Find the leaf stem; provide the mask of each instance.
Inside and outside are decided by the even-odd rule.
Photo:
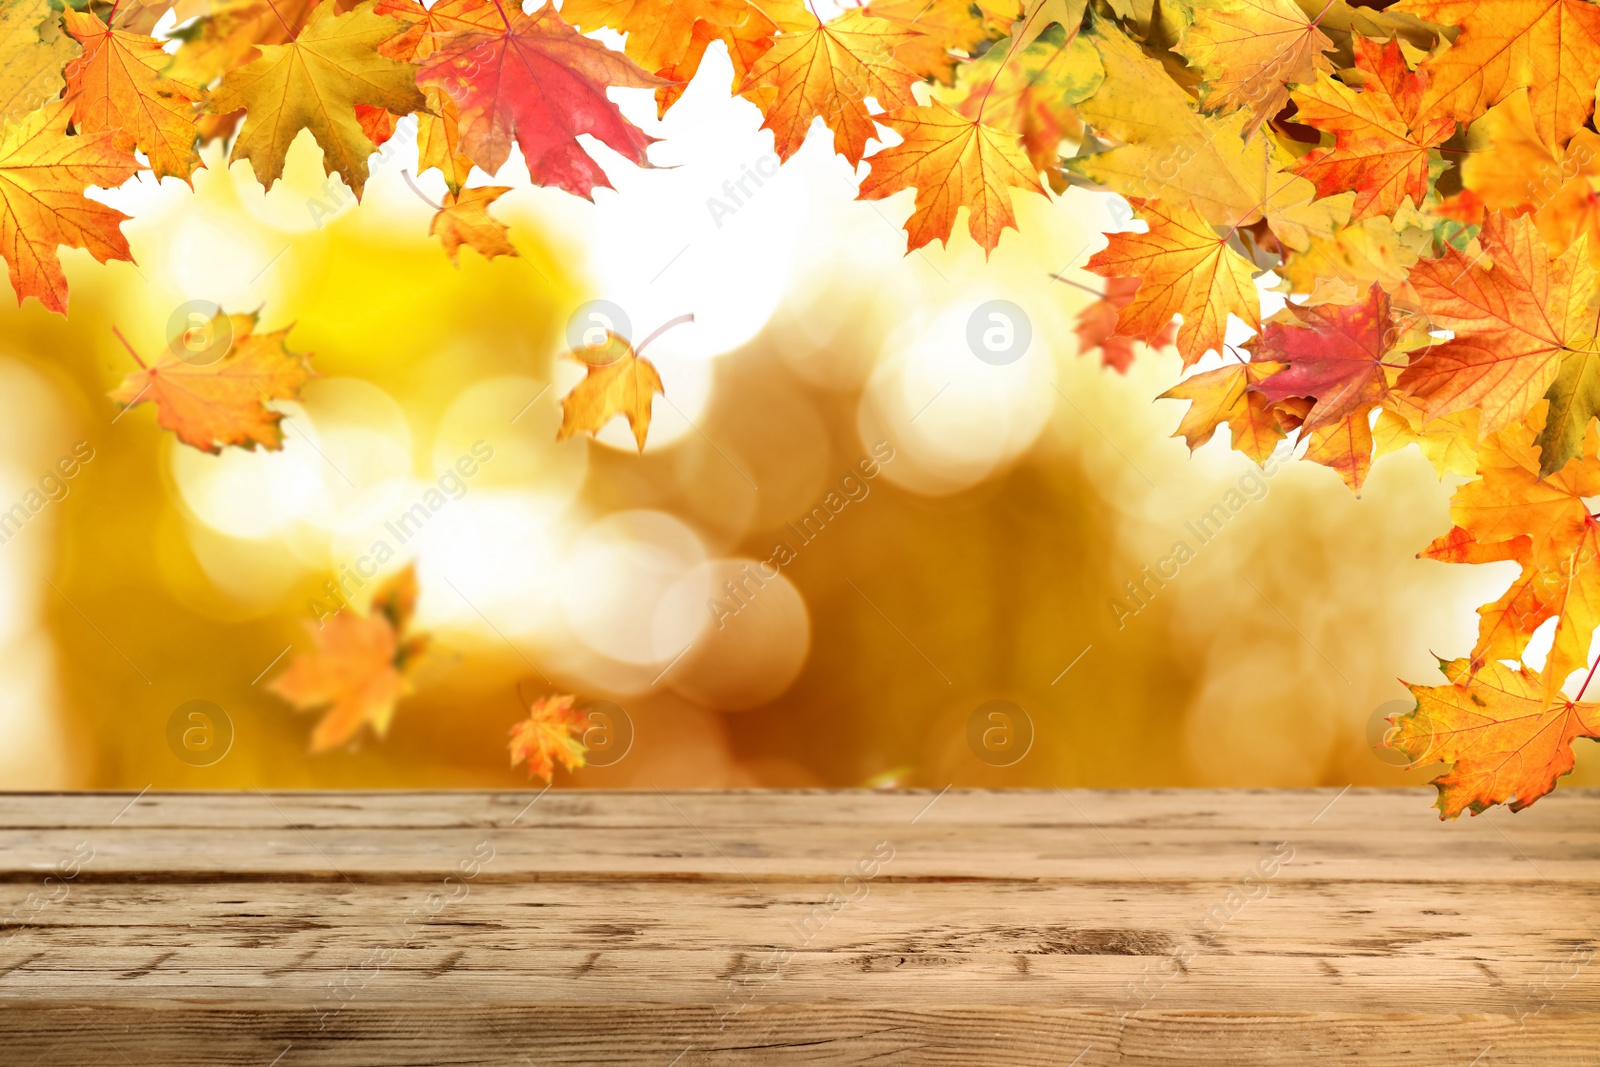
[[[1600,669],[1600,658],[1597,658],[1596,662],[1590,669],[1582,686],[1574,698],[1574,702],[1581,700],[1588,686],[1595,675],[1597,669]]]
[[[149,370],[147,366],[127,339],[122,333],[118,327],[113,326],[112,331],[123,345],[131,356],[141,369]]]
[[[643,340],[634,350],[635,357],[640,355],[649,344],[673,327],[694,321],[695,317],[693,313],[688,313],[674,318],[660,326]]]

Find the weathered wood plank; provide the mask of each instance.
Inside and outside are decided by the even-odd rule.
[[[1356,1064],[1600,1064],[1600,792],[1564,790],[1526,811],[1440,824],[1422,792],[1346,792],[557,793],[537,794],[231,794],[0,796],[0,978],[0,1062],[249,1065],[483,1064],[758,1063],[1113,1064],[1298,1064],[1323,1055]]]

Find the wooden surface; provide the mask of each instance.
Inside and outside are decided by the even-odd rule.
[[[9,1067],[101,1065],[231,1067],[650,1064],[1229,1065],[1351,1064],[1463,1067],[1600,1065],[1600,792],[1562,789],[1516,817],[1504,810],[1446,825],[1429,808],[1429,791],[1314,791],[597,793],[511,793],[0,795],[0,1062]]]

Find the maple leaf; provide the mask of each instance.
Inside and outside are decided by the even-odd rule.
[[[988,255],[997,246],[1004,228],[1016,226],[1010,188],[1030,189],[1043,194],[1043,190],[1014,135],[965,117],[940,101],[928,106],[907,107],[875,117],[877,121],[898,133],[903,141],[869,157],[870,171],[861,183],[858,199],[878,201],[908,188],[916,188],[915,209],[906,224],[909,252],[936,240],[947,243],[962,207],[968,210],[968,232]]]
[[[1079,313],[1075,329],[1080,355],[1097,346],[1102,351],[1102,365],[1114,368],[1120,374],[1125,374],[1134,357],[1134,347],[1138,339],[1117,335],[1118,313],[1132,301],[1140,285],[1139,278],[1108,278],[1103,296],[1083,308]],[[1157,350],[1175,342],[1178,326],[1177,320],[1172,320],[1160,334],[1145,343]]]
[[[1446,115],[1418,121],[1418,113],[1427,80],[1426,75],[1408,70],[1398,41],[1377,42],[1357,37],[1354,42],[1356,70],[1365,76],[1360,93],[1325,76],[1291,94],[1298,109],[1295,120],[1335,136],[1334,146],[1314,149],[1288,169],[1313,181],[1320,197],[1355,190],[1352,217],[1358,220],[1377,214],[1393,214],[1407,199],[1418,206],[1426,199],[1435,156],[1429,151],[1452,135],[1456,122]]]
[[[763,129],[772,130],[779,161],[787,160],[802,146],[813,120],[820,117],[833,132],[834,150],[853,165],[860,164],[868,140],[876,136],[876,127],[864,101],[872,96],[882,108],[916,106],[911,87],[918,76],[894,58],[894,48],[916,36],[885,20],[866,15],[859,9],[848,9],[825,24],[816,19],[808,29],[780,34],[753,67],[739,92],[759,105],[764,115]]]
[[[1306,247],[1313,233],[1327,234],[1347,220],[1352,193],[1313,202],[1316,190],[1311,182],[1282,168],[1290,160],[1269,136],[1246,137],[1250,114],[1242,110],[1220,120],[1200,113],[1182,87],[1167,77],[1160,63],[1146,55],[1113,24],[1095,20],[1090,37],[1100,54],[1106,76],[1100,88],[1076,109],[1104,141],[1119,142],[1114,148],[1070,160],[1071,169],[1126,196],[1160,200],[1172,207],[1190,207],[1218,226],[1247,227],[1265,218],[1278,240],[1295,249]]]
[[[1600,7],[1584,0],[1402,0],[1390,9],[1461,30],[1451,46],[1422,64],[1431,79],[1422,104],[1423,115],[1446,115],[1466,125],[1521,87],[1528,89],[1535,127],[1544,143],[1561,148],[1585,122],[1595,106],[1595,84],[1600,78]]]
[[[607,85],[657,89],[664,81],[644,71],[631,60],[576,32],[548,3],[530,16],[520,11],[503,15],[502,33],[466,29],[448,35],[443,46],[420,67],[418,85],[437,87],[453,100],[458,114],[461,152],[487,173],[495,174],[508,157],[513,139],[520,145],[532,180],[590,199],[593,187],[612,187],[596,161],[580,146],[576,135],[589,134],[637,165],[648,166],[646,152],[653,139],[627,120],[605,94]]]
[[[452,33],[477,30],[491,32],[503,24],[492,0],[440,0],[427,9],[416,0],[377,0],[373,13],[395,18],[406,24],[404,31],[378,45],[378,52],[387,58],[410,64],[421,63],[437,51],[442,40]],[[451,192],[460,195],[472,168],[472,161],[460,153],[459,121],[454,101],[436,87],[424,88],[425,110],[417,112],[418,175],[438,168]],[[379,144],[393,133],[397,117],[384,109],[362,104],[355,109],[369,138]]]
[[[1516,215],[1530,213],[1551,254],[1561,254],[1583,235],[1587,235],[1591,265],[1600,266],[1600,162],[1600,136],[1587,128],[1579,130],[1565,148],[1553,148],[1542,141],[1534,127],[1526,90],[1519,90],[1474,122],[1468,132],[1461,174],[1466,196],[1470,194],[1487,210]]]
[[[658,371],[650,361],[636,354],[628,341],[608,331],[606,342],[573,350],[571,358],[586,365],[587,374],[562,401],[562,421],[557,434],[558,441],[582,432],[596,434],[619,413],[626,417],[642,454],[651,419],[653,394],[665,392]]]
[[[895,58],[920,77],[930,78],[948,85],[954,81],[960,61],[955,52],[973,55],[988,35],[983,14],[970,0],[871,0],[861,8],[867,15],[887,21],[914,36],[895,48]]]
[[[557,761],[570,772],[585,766],[586,747],[583,740],[584,732],[589,725],[582,711],[576,707],[576,697],[571,695],[553,695],[531,701],[528,717],[511,726],[509,747],[512,767],[526,761],[530,779],[541,778],[548,782],[552,781]]]
[[[1449,562],[1515,561],[1522,572],[1499,600],[1480,609],[1479,639],[1473,653],[1473,663],[1522,658],[1532,633],[1551,618],[1558,620],[1545,667],[1548,693],[1551,697],[1573,671],[1585,666],[1600,610],[1600,530],[1583,498],[1600,494],[1600,461],[1595,458],[1597,438],[1594,426],[1587,431],[1582,453],[1551,476],[1541,479],[1538,451],[1534,443],[1546,405],[1540,404],[1528,419],[1485,439],[1478,447],[1478,479],[1458,487],[1451,502],[1452,531],[1430,544],[1422,556]]]
[[[1373,447],[1369,406],[1350,413],[1342,418],[1315,427],[1303,426],[1308,438],[1308,445],[1303,458],[1334,470],[1351,490],[1358,495],[1370,470]]]
[[[418,594],[414,566],[408,565],[378,589],[365,616],[346,609],[322,621],[320,629],[308,623],[316,648],[312,652],[296,654],[284,672],[267,687],[301,711],[327,709],[312,732],[310,750],[314,754],[336,747],[353,738],[363,725],[370,725],[380,739],[387,733],[397,702],[413,690],[408,674],[429,643],[427,635],[407,635]]]
[[[1396,728],[1388,744],[1416,761],[1446,760],[1453,766],[1434,781],[1441,818],[1454,818],[1469,808],[1475,815],[1494,805],[1509,802],[1512,811],[1520,811],[1554,788],[1557,779],[1573,770],[1573,740],[1600,737],[1600,705],[1544,697],[1541,677],[1525,668],[1514,669],[1495,662],[1474,673],[1468,660],[1440,661],[1448,683],[1441,686],[1407,685],[1417,700],[1417,709],[1393,720]]]
[[[1183,436],[1192,451],[1207,443],[1221,424],[1226,423],[1230,429],[1233,448],[1261,465],[1287,435],[1267,398],[1251,387],[1283,369],[1284,364],[1269,362],[1235,362],[1213,370],[1193,374],[1162,394],[1158,399],[1178,399],[1192,401],[1173,436]]]
[[[52,311],[65,315],[69,289],[56,251],[61,245],[88,250],[101,264],[113,259],[133,261],[127,242],[119,227],[129,216],[83,195],[87,187],[115,188],[139,170],[133,156],[117,147],[113,133],[69,135],[66,131],[70,116],[70,102],[58,101],[27,115],[23,120],[0,131],[0,247],[18,303],[31,296]]]
[[[63,67],[79,50],[76,42],[61,30],[57,17],[61,9],[49,0],[0,0],[0,127],[15,122],[59,96],[63,85]]]
[[[81,13],[68,7],[62,15],[67,32],[82,44],[83,52],[64,69],[74,128],[83,133],[115,132],[117,146],[124,151],[143,150],[156,177],[175,176],[188,181],[200,158],[196,149],[199,87],[160,74],[172,59],[154,38],[118,29],[111,29],[92,13]]]
[[[1292,396],[1315,398],[1316,404],[1303,422],[1307,432],[1338,423],[1357,413],[1364,422],[1367,412],[1383,401],[1389,392],[1388,371],[1404,365],[1388,362],[1396,336],[1389,295],[1374,283],[1361,303],[1347,305],[1286,306],[1289,322],[1268,322],[1256,344],[1255,357],[1285,364],[1285,369],[1253,387],[1273,402]]]
[[[774,36],[783,31],[802,30],[815,21],[801,0],[564,0],[561,16],[572,25],[587,31],[605,27],[627,34],[624,53],[646,70],[669,82],[656,90],[659,116],[676,102],[698,70],[709,44],[723,41],[733,65],[735,88],[746,81],[753,63],[772,47]]]
[[[1437,419],[1428,419],[1404,394],[1391,393],[1372,431],[1375,458],[1401,449],[1414,442],[1440,475],[1451,474],[1474,477],[1477,469],[1478,413],[1472,410]]]
[[[986,119],[989,126],[1019,134],[1034,170],[1048,170],[1059,166],[1061,141],[1081,139],[1082,128],[1072,105],[1092,96],[1105,78],[1098,53],[1091,43],[1075,33],[1069,39],[1059,26],[1054,26],[1014,56],[1008,43],[996,44],[979,59],[963,64],[955,88],[933,94],[973,120]]]
[[[1392,293],[1406,290],[1408,269],[1419,257],[1419,250],[1433,251],[1429,235],[1417,233],[1409,240],[1402,239],[1389,218],[1373,217],[1356,224],[1341,226],[1328,235],[1312,235],[1304,249],[1285,251],[1285,261],[1277,273],[1285,280],[1281,291],[1308,294],[1310,303],[1348,302],[1357,298],[1362,290],[1376,283]]]
[[[368,158],[376,149],[356,118],[354,105],[364,104],[403,114],[422,108],[426,102],[415,84],[416,67],[379,55],[377,46],[404,28],[397,20],[372,13],[370,3],[346,14],[336,14],[336,0],[322,0],[293,40],[283,45],[260,45],[260,57],[228,73],[208,101],[208,109],[219,115],[245,110],[247,115],[230,155],[230,163],[248,159],[257,178],[267,190],[281,177],[288,148],[300,130],[309,129],[324,153],[325,173],[338,173],[359,200],[368,174]]]
[[[1226,112],[1244,108],[1252,116],[1246,127],[1250,131],[1282,109],[1289,98],[1289,84],[1315,82],[1319,71],[1331,71],[1332,66],[1324,54],[1335,45],[1292,0],[1222,0],[1215,6],[1194,6],[1194,20],[1175,49],[1201,72],[1201,105],[1208,110]]]
[[[460,194],[447,193],[444,204],[431,223],[429,233],[438,236],[452,263],[459,265],[458,250],[464,244],[477,251],[488,260],[501,255],[518,256],[518,252],[510,241],[507,227],[488,213],[489,205],[506,193],[512,191],[510,187],[495,186],[464,189]]]
[[[1512,220],[1496,213],[1488,217],[1479,236],[1482,252],[1472,256],[1451,247],[1441,259],[1419,261],[1410,271],[1410,281],[1434,327],[1452,330],[1455,336],[1428,349],[1400,376],[1399,385],[1420,402],[1430,418],[1475,408],[1481,411],[1480,429],[1487,435],[1520,419],[1564,375],[1565,384],[1582,383],[1595,350],[1595,270],[1589,266],[1586,249],[1577,245],[1555,260],[1549,258],[1543,242],[1527,218]],[[1546,427],[1546,470],[1558,469],[1570,456],[1572,443],[1582,437],[1583,425],[1572,420],[1578,411],[1570,405]]]
[[[1229,246],[1227,237],[1219,236],[1205,218],[1193,210],[1130,197],[1130,202],[1147,222],[1149,231],[1110,233],[1108,246],[1091,257],[1084,269],[1105,277],[1139,277],[1142,282],[1133,300],[1118,312],[1118,334],[1141,338],[1149,342],[1163,334],[1175,314],[1184,318],[1175,342],[1186,367],[1194,365],[1207,351],[1222,351],[1230,313],[1255,329],[1260,327],[1259,294],[1252,279],[1257,267]]]
[[[313,375],[307,354],[291,353],[284,344],[289,328],[266,334],[254,333],[257,314],[219,314],[212,320],[211,335],[231,337],[231,348],[217,361],[200,365],[181,358],[176,343],[149,367],[139,360],[141,369],[128,375],[109,397],[126,409],[148,400],[158,407],[158,425],[175,433],[181,442],[215,455],[226,445],[274,450],[282,448],[281,414],[267,407],[268,400],[296,398],[301,386]]]
[[[293,40],[320,0],[209,0],[206,13],[191,24],[170,35],[181,43],[165,76],[197,85],[209,85],[223,75],[257,58],[259,46],[283,44]],[[337,10],[345,11],[355,6],[354,0],[341,0]]]

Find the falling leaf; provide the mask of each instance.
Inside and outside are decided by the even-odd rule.
[[[412,691],[411,672],[428,643],[428,636],[408,634],[418,594],[414,566],[406,566],[376,592],[366,615],[346,609],[322,621],[320,629],[308,623],[316,650],[294,655],[284,672],[267,687],[302,712],[326,709],[312,732],[310,750],[315,755],[351,741],[363,725],[369,725],[380,739],[387,734],[397,702]]]
[[[956,54],[973,55],[987,36],[983,14],[968,0],[870,0],[862,9],[866,15],[885,20],[913,36],[895,48],[895,58],[920,77],[930,78],[947,85],[953,82],[960,60]]]
[[[814,120],[820,118],[833,133],[834,150],[854,165],[860,163],[868,141],[877,135],[873,116],[865,105],[869,96],[882,108],[916,106],[910,89],[917,76],[894,58],[895,48],[916,36],[852,7],[826,24],[815,19],[807,29],[780,34],[753,67],[740,92],[755,101],[765,114],[762,128],[772,130],[779,160],[787,160],[801,147]]]
[[[529,777],[552,781],[556,762],[570,772],[585,766],[586,747],[583,740],[584,732],[589,725],[582,711],[576,707],[576,697],[569,695],[553,695],[531,701],[528,717],[511,726],[509,747],[512,768],[525,761]]]
[[[438,237],[453,263],[458,263],[458,250],[463,244],[474,249],[486,258],[504,255],[517,256],[518,252],[509,239],[507,227],[488,213],[488,206],[510,190],[508,186],[466,188],[460,195],[449,193],[442,208],[434,217],[429,233]]]
[[[988,254],[996,247],[1005,228],[1016,226],[1010,191],[1013,187],[1044,192],[1015,135],[966,118],[943,103],[901,109],[876,117],[900,136],[902,141],[869,157],[870,171],[860,186],[859,199],[880,200],[908,188],[916,188],[915,209],[906,224],[910,251],[936,240],[948,243],[961,208],[967,208],[969,233]]]
[[[639,450],[642,454],[651,419],[652,396],[665,391],[655,366],[648,360],[636,355],[628,341],[608,331],[606,340],[600,344],[577,349],[571,353],[572,358],[586,365],[587,374],[562,401],[562,421],[557,434],[558,441],[582,432],[596,434],[619,413],[627,418]]]
[[[1455,121],[1447,116],[1417,120],[1426,81],[1425,74],[1409,71],[1397,41],[1378,42],[1358,37],[1355,42],[1356,71],[1365,77],[1359,93],[1326,76],[1293,92],[1298,121],[1335,136],[1333,146],[1314,149],[1288,169],[1313,181],[1322,197],[1355,190],[1352,218],[1359,220],[1375,214],[1393,214],[1408,199],[1419,206],[1426,198],[1436,155],[1430,151],[1454,133]]]
[[[1102,365],[1115,369],[1124,375],[1133,360],[1137,339],[1117,335],[1118,313],[1132,301],[1140,285],[1139,278],[1108,278],[1105,282],[1105,295],[1080,310],[1075,330],[1080,355],[1097,346],[1102,350]],[[1178,326],[1177,320],[1172,320],[1160,334],[1146,342],[1153,349],[1163,348],[1175,342]]]
[[[548,3],[531,16],[514,9],[502,15],[502,31],[461,30],[448,33],[438,51],[420,66],[418,85],[437,87],[455,102],[460,130],[460,152],[493,176],[509,156],[513,139],[519,144],[533,181],[590,199],[593,187],[611,188],[603,171],[576,140],[579,133],[591,136],[636,164],[647,166],[646,150],[654,140],[625,118],[606,94],[607,87],[657,88],[664,82],[641,69],[629,58],[577,33]]]
[[[83,54],[68,63],[65,72],[67,95],[72,104],[72,124],[81,133],[115,132],[117,146],[124,151],[143,150],[156,177],[175,176],[188,181],[200,158],[196,149],[199,88],[160,74],[172,60],[159,41],[141,34],[109,29],[97,16],[67,8],[62,16],[67,30],[83,46]]]
[[[131,252],[119,226],[128,216],[82,194],[90,187],[115,188],[133,176],[138,168],[134,157],[118,147],[113,133],[69,135],[70,102],[60,101],[28,114],[23,120],[0,131],[0,247],[18,303],[31,296],[50,310],[65,315],[69,289],[56,251],[61,245],[88,250],[101,264],[114,259],[132,262]]]
[[[258,180],[268,191],[282,174],[288,149],[300,130],[309,129],[324,153],[324,171],[339,174],[359,200],[368,174],[368,158],[376,149],[356,118],[354,105],[363,104],[405,114],[426,106],[415,84],[416,67],[380,56],[376,47],[404,28],[397,20],[374,14],[368,4],[342,15],[336,13],[336,0],[322,0],[293,40],[283,45],[261,45],[259,58],[228,73],[209,99],[208,108],[218,115],[243,110],[248,114],[231,151],[230,162],[249,159]]]
[[[1137,277],[1143,280],[1133,300],[1118,312],[1118,334],[1152,341],[1165,332],[1175,314],[1184,317],[1175,340],[1186,367],[1196,363],[1207,351],[1222,351],[1230,313],[1254,328],[1260,325],[1259,295],[1252,278],[1256,268],[1195,211],[1132,198],[1131,202],[1149,222],[1148,232],[1126,231],[1109,235],[1109,245],[1089,259],[1084,269],[1106,277]]]
[[[266,406],[272,400],[297,398],[301,386],[313,375],[307,354],[289,352],[286,346],[287,329],[256,335],[257,314],[218,314],[211,322],[211,335],[231,338],[231,345],[222,357],[210,363],[186,362],[174,345],[154,363],[128,375],[110,398],[127,409],[149,400],[158,407],[158,425],[175,433],[181,442],[215,455],[226,445],[273,450],[282,448],[281,413]]]

